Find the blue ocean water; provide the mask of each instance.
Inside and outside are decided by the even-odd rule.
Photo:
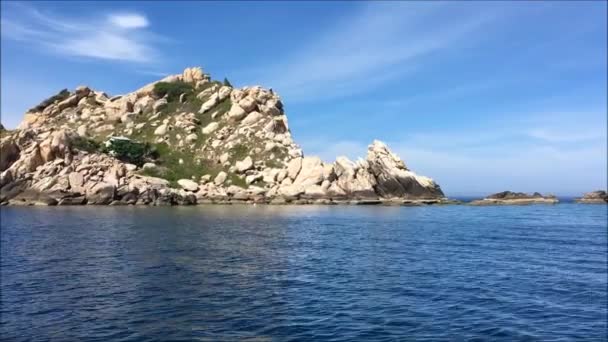
[[[505,340],[606,341],[607,326],[607,206],[570,204],[492,207],[451,206],[407,207],[353,206],[211,206],[161,208],[135,207],[5,207],[1,209],[1,339],[5,341],[143,341],[240,340],[244,339],[337,341],[450,340]]]

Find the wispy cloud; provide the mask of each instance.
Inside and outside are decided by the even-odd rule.
[[[159,57],[159,51],[153,46],[160,38],[148,31],[149,24],[148,19],[141,13],[109,13],[91,18],[73,17],[68,17],[48,12],[43,12],[32,6],[19,3],[15,3],[6,6],[1,21],[3,38],[11,39],[29,44],[46,52],[70,56],[110,60],[136,62],[150,62]]]
[[[433,53],[451,48],[461,42],[468,42],[472,33],[479,30],[494,16],[490,13],[477,13],[473,16],[464,13],[456,6],[444,3],[391,2],[387,3],[361,3],[360,8],[353,14],[344,18],[326,31],[320,38],[305,44],[283,60],[266,70],[265,82],[293,101],[314,97],[331,97],[354,93],[375,88],[380,84],[395,80],[416,69],[416,60]],[[441,25],[432,24],[441,22]]]

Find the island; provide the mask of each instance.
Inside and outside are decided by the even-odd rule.
[[[608,204],[608,194],[606,191],[602,190],[597,190],[592,192],[586,193],[580,198],[575,199],[575,202],[579,203],[588,204]]]
[[[477,206],[492,205],[518,205],[541,204],[555,204],[559,202],[555,195],[543,195],[537,192],[530,194],[520,192],[504,191],[490,195],[480,200],[473,200],[468,204]]]
[[[369,204],[418,205],[450,203],[434,179],[416,174],[383,142],[376,140],[369,145],[366,158],[354,161],[342,156],[330,164],[314,156],[307,156],[293,140],[282,100],[275,91],[258,86],[234,88],[227,79],[222,82],[213,79],[198,66],[156,81],[128,94],[113,96],[81,85],[72,91],[64,89],[30,109],[16,130],[0,130],[0,205],[185,205],[209,203],[325,204]]]

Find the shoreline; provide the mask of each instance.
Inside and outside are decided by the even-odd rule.
[[[121,201],[116,201],[106,204],[65,202],[67,203],[51,203],[40,201],[11,201],[0,203],[0,207],[27,207],[32,206],[39,207],[44,206],[51,207],[58,206],[62,207],[99,206],[107,206],[160,207],[189,206],[239,205],[250,206],[360,206],[405,207],[446,206],[496,207],[542,205],[577,204],[606,205],[608,203],[603,201],[582,201],[575,198],[563,201],[556,199],[527,199],[500,201],[488,199],[482,199],[466,201],[457,199],[448,199],[434,200],[430,199],[416,200],[382,199],[345,199],[341,200],[325,199],[306,199],[288,200],[276,198],[271,200],[206,199],[202,199],[192,203],[128,203]]]

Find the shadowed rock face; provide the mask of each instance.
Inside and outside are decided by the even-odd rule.
[[[412,198],[442,198],[444,195],[439,186],[431,179],[427,177],[417,175],[406,167],[404,162],[397,156],[391,152],[385,144],[379,141],[375,141],[368,148],[367,162],[370,172],[376,179],[375,191],[379,196],[387,198],[397,197]]]
[[[338,157],[334,163],[326,163],[317,157],[304,155],[301,149],[292,139],[282,100],[274,91],[257,86],[236,89],[212,80],[201,68],[188,68],[181,74],[169,76],[128,94],[110,97],[104,93],[82,86],[73,91],[63,90],[29,110],[16,131],[3,131],[0,143],[0,203],[62,205],[87,204],[128,204],[167,205],[217,202],[294,203],[332,203],[338,201],[355,201],[359,203],[376,203],[380,200],[411,204],[418,200],[430,203],[444,200],[443,192],[433,180],[415,173],[381,141],[374,141],[368,148],[367,158],[354,162],[345,157]]]

